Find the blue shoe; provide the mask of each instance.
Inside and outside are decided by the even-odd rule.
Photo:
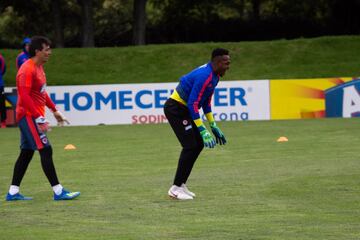
[[[63,188],[62,193],[58,195],[54,193],[54,200],[70,200],[74,199],[80,195],[80,192],[70,192],[68,191]]]
[[[31,200],[34,198],[30,197],[26,197],[19,193],[17,193],[13,195],[12,196],[9,192],[6,197],[6,201],[10,201],[25,200]]]

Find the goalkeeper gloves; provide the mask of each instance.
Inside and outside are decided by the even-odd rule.
[[[207,129],[203,127],[203,129],[204,130],[200,131],[200,134],[203,140],[204,146],[210,148],[214,148],[216,144],[215,141]]]
[[[221,145],[227,144],[226,143],[226,139],[223,133],[217,126],[215,122],[211,122],[210,125],[212,131],[216,139],[216,143],[217,143]]]
[[[70,124],[66,117],[59,111],[56,111],[52,114],[54,114],[54,116],[56,119],[58,123],[58,126],[64,126],[65,123]]]
[[[49,123],[45,117],[41,116],[37,118],[36,117],[35,121],[37,125],[38,129],[40,133],[45,133],[50,130],[50,128]]]

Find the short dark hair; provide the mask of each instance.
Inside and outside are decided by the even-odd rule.
[[[29,53],[30,57],[34,57],[36,54],[36,50],[37,50],[41,51],[43,48],[43,44],[50,46],[51,45],[51,41],[47,38],[43,36],[35,36],[31,38],[31,41],[29,47]]]
[[[229,55],[229,51],[226,49],[221,48],[217,48],[212,51],[211,60],[215,60],[213,59],[218,56]]]

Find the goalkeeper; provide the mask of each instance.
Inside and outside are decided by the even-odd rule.
[[[51,54],[50,41],[44,37],[38,36],[32,38],[29,48],[30,59],[23,63],[17,74],[16,80],[18,95],[16,110],[16,118],[20,129],[21,137],[20,153],[14,167],[12,182],[6,197],[6,201],[25,200],[30,200],[33,198],[22,195],[19,191],[21,181],[33,156],[35,150],[38,150],[40,154],[41,164],[44,172],[54,192],[54,200],[70,200],[75,198],[81,194],[78,192],[69,192],[63,188],[58,179],[52,157],[52,148],[46,134],[49,129],[49,124],[45,117],[45,106],[49,108],[53,112],[54,116],[60,125],[63,125],[67,120],[56,108],[55,104],[51,100],[46,91],[46,79],[43,67],[43,64],[47,62]]]
[[[219,80],[229,68],[230,64],[229,50],[219,48],[212,50],[211,61],[197,68],[180,78],[180,82],[169,99],[165,102],[164,111],[166,116],[182,147],[173,185],[171,187],[168,192],[169,196],[176,199],[185,200],[193,199],[196,195],[187,188],[186,183],[195,162],[204,146],[210,148],[214,148],[216,144],[224,145],[226,142],[225,136],[215,123],[211,108],[211,99]],[[200,117],[199,110],[201,107],[209,123],[211,129],[215,137],[216,141],[205,126]]]

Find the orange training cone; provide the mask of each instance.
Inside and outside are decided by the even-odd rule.
[[[277,139],[277,142],[288,142],[288,138],[284,136],[280,137]]]
[[[69,144],[65,146],[64,149],[67,150],[75,150],[76,148],[73,144]]]

